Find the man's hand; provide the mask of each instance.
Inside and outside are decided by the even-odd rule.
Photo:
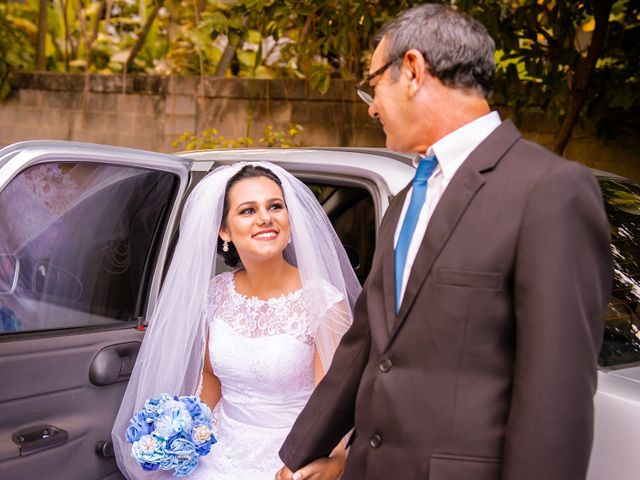
[[[343,472],[345,460],[343,454],[329,457],[322,457],[310,463],[296,472],[291,472],[288,467],[284,466],[276,475],[276,480],[336,480],[340,478]]]
[[[284,466],[283,466],[281,470],[278,471],[275,477],[275,480],[299,480],[299,475],[298,477],[294,476],[294,474],[288,467]]]

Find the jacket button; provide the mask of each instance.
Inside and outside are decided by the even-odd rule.
[[[383,373],[390,371],[392,364],[391,360],[387,359],[385,359],[380,363],[379,368]]]
[[[371,437],[370,442],[370,446],[373,448],[377,448],[381,445],[382,441],[381,437],[379,434],[375,434]]]

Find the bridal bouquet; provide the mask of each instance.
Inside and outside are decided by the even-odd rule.
[[[196,396],[173,396],[163,393],[158,397],[147,400],[143,408],[133,415],[125,435],[127,441],[132,444],[131,454],[144,470],[174,470],[173,476],[180,477],[188,475],[196,469],[200,457],[208,454],[216,440],[211,430],[211,409]]]

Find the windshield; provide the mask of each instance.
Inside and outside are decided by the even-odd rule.
[[[599,179],[611,228],[614,274],[612,294],[605,318],[604,340],[600,356],[600,365],[604,367],[618,367],[640,362],[640,238],[640,186],[622,180],[610,179]]]

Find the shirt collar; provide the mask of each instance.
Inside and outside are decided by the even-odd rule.
[[[493,111],[470,122],[445,136],[428,148],[427,155],[436,155],[438,162],[438,168],[447,180],[450,180],[472,151],[493,132],[493,130],[499,126],[501,122],[498,112]],[[416,167],[419,161],[419,156],[413,162]]]

